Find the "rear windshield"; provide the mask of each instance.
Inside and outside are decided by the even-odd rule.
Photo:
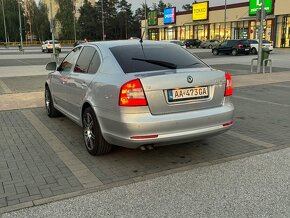
[[[59,44],[59,42],[55,40],[55,42],[54,40],[55,44]],[[49,44],[53,44],[53,41],[49,41]]]
[[[149,71],[164,70],[168,69],[168,67],[152,63],[149,63],[145,61],[141,61],[140,59],[144,60],[151,60],[171,63],[176,65],[176,69],[193,68],[203,68],[208,66],[203,63],[193,55],[184,49],[180,47],[173,44],[155,44],[149,45],[143,44],[143,50],[141,44],[131,45],[118,46],[110,48],[111,51],[121,67],[125,73],[129,73]],[[140,60],[132,60],[134,59],[138,59]]]
[[[267,40],[264,40],[261,42],[266,43],[271,43],[271,42]]]

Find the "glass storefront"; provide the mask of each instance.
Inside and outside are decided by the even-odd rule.
[[[267,41],[272,41],[273,39],[272,35],[273,35],[272,31],[273,27],[273,20],[271,19],[269,20],[268,20],[264,23],[263,38],[264,39],[269,40]],[[255,21],[250,21],[250,37],[248,38],[254,39],[258,39],[258,31],[260,23]]]
[[[277,19],[277,24],[276,41],[276,47],[290,47],[290,15],[286,15],[282,16],[278,16]]]
[[[148,39],[151,40],[159,40],[159,29],[149,29],[148,32]]]
[[[173,40],[177,39],[176,34],[176,27],[172,27],[170,28],[165,28],[165,40]]]
[[[170,26],[166,27],[150,29],[148,31],[148,38],[151,40],[174,40],[197,39],[202,40],[215,39],[221,41],[225,39],[258,39],[258,29],[259,23],[253,20],[245,20],[243,21],[235,21],[226,23],[226,28],[224,28],[224,23],[217,23],[196,25]],[[289,47],[290,29],[290,14],[289,17],[279,18],[278,36],[281,40],[283,34],[285,37],[285,46]],[[265,22],[263,34],[263,38],[273,42],[274,19],[270,19]]]
[[[193,33],[194,31],[194,38],[196,39],[203,40],[207,40],[209,38],[208,35],[208,25],[206,24],[204,25],[197,25],[193,26],[194,28]]]

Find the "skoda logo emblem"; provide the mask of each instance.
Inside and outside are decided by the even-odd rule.
[[[193,81],[193,77],[192,76],[188,76],[187,78],[187,82],[190,83],[194,82]]]

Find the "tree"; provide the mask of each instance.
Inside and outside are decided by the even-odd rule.
[[[96,7],[95,7],[87,0],[85,0],[83,5],[79,10],[80,16],[77,23],[79,33],[81,38],[86,38],[90,40],[92,40],[98,38],[99,29],[101,28],[101,24],[100,17],[97,13]]]
[[[128,39],[128,35],[131,35],[131,29],[133,22],[133,14],[131,8],[132,5],[130,4],[125,0],[120,0],[117,6],[119,12],[118,13],[118,19],[119,23],[118,24],[120,36],[118,37],[121,39]]]
[[[192,10],[192,5],[190,4],[186,4],[181,7],[186,11],[188,11]]]
[[[73,9],[74,11],[73,2],[70,0],[57,0],[57,2],[59,6],[59,8],[56,14],[55,19],[59,22],[61,29],[60,38],[65,39],[72,39],[74,35],[74,27],[73,29],[74,18]]]
[[[3,0],[5,11],[5,18],[7,34],[7,37],[9,41],[15,41],[20,42],[19,23],[18,4],[17,0]],[[4,23],[3,19],[2,8],[2,1],[0,1],[1,14],[0,19],[0,25],[1,29],[0,34],[0,41],[5,41]],[[22,34],[24,37],[25,33],[25,29],[23,11],[22,4],[20,4],[20,10],[22,26]]]
[[[41,1],[40,1],[37,7],[33,13],[32,14],[31,22],[32,27],[32,31],[37,37],[40,41],[44,41],[51,38],[50,27],[50,23],[48,19],[48,9],[46,5]]]
[[[166,9],[166,4],[161,0],[159,0],[159,2],[157,6],[159,14],[160,15],[162,16],[164,12],[165,7]]]

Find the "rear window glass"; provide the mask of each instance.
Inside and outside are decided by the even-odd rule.
[[[266,43],[271,43],[271,42],[267,40],[264,40],[261,42]]]
[[[175,45],[162,44],[155,44],[149,45],[143,44],[143,50],[141,44],[137,45],[130,45],[118,46],[110,48],[111,51],[121,67],[125,73],[141,72],[148,71],[165,70],[170,68],[164,66],[160,66],[160,65],[139,60],[132,60],[135,59],[151,60],[155,61],[166,62],[176,65],[176,69],[191,68],[198,68],[209,67],[202,62],[193,55],[184,49],[180,47]]]
[[[248,45],[249,43],[249,41],[247,40],[241,40],[240,43],[244,45]]]
[[[54,40],[55,44],[59,44],[59,42],[55,40],[55,42]],[[49,41],[49,44],[53,44],[53,41]]]

